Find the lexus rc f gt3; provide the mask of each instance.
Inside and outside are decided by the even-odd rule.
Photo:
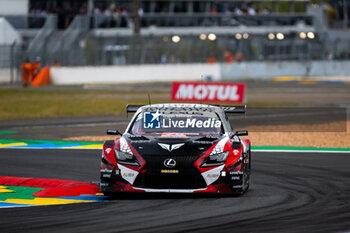
[[[101,191],[107,195],[119,192],[155,192],[194,193],[243,193],[249,188],[251,165],[251,150],[249,139],[239,137],[248,135],[248,131],[240,131],[234,132],[226,114],[245,113],[245,106],[228,107],[199,104],[156,104],[143,106],[127,105],[127,112],[134,112],[135,114],[123,134],[116,130],[107,130],[107,134],[121,134],[114,140],[105,141],[103,146],[100,173]]]

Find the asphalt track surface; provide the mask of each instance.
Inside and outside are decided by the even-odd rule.
[[[242,196],[218,195],[169,195],[165,194],[147,195],[143,194],[135,195],[126,195],[104,202],[64,205],[14,208],[0,208],[0,232],[142,232],[325,232],[350,232],[350,172],[349,168],[350,160],[350,155],[345,153],[290,153],[254,152],[252,156],[252,181],[250,190]],[[0,176],[17,176],[47,178],[67,179],[85,181],[98,181],[100,153],[98,150],[40,150],[18,149],[1,149]]]
[[[218,195],[170,195],[164,194],[142,195],[125,195],[103,202],[64,205],[9,208],[0,208],[0,233],[7,232],[192,232],[344,232],[350,232],[350,153],[313,153],[295,152],[291,153],[269,152],[252,152],[252,180],[250,190],[242,196]],[[0,149],[0,176],[10,176],[64,179],[93,182],[99,182],[99,172],[100,150],[72,150]],[[18,131],[17,133],[6,135],[6,138],[60,140],[67,137],[90,135],[104,135],[106,128],[116,128],[122,131],[128,121],[124,115],[111,115],[109,116],[69,117],[39,119],[7,120],[0,121],[0,130]],[[301,102],[310,106],[349,107],[349,85],[327,85],[319,84],[311,86],[294,84],[248,83],[248,97],[253,100],[266,101],[282,101]],[[246,119],[236,120],[236,125],[267,125],[265,116],[269,115],[270,122],[277,125],[286,122],[295,124],[309,122],[314,123],[317,117],[317,124],[342,120],[345,114],[341,113],[330,119],[323,116],[318,108],[313,113],[305,115],[296,114],[297,118],[290,114],[258,111],[247,115]],[[150,84],[156,90],[163,89]],[[343,130],[333,129],[336,133]],[[326,108],[321,112],[329,112]],[[165,93],[170,90],[168,85]]]

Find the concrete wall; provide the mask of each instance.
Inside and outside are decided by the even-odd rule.
[[[53,83],[58,85],[92,83],[117,83],[134,82],[175,81],[183,81],[200,80],[200,75],[209,76],[213,76],[213,81],[242,79],[246,78],[257,79],[269,79],[280,76],[294,76],[298,77],[309,76],[350,76],[350,61],[314,61],[305,63],[297,62],[247,62],[227,64],[182,64],[127,66],[84,67],[70,67],[52,68],[51,73],[51,79]]]
[[[11,77],[10,69],[8,68],[0,68],[0,83],[10,83],[11,79],[10,77]]]
[[[208,76],[208,75],[212,76],[214,80],[218,80],[219,76],[219,64],[176,64],[170,65],[153,65],[131,66],[116,66],[94,67],[69,67],[51,68],[51,80],[53,84],[70,84],[93,83],[102,83],[139,82],[170,81],[182,81],[199,80],[201,75]]]
[[[350,61],[314,61],[310,62],[303,62],[305,63],[297,62],[247,62],[228,64],[221,64],[220,69],[220,76],[223,80],[227,80],[245,78],[258,78],[267,79],[272,78],[278,76],[350,76]]]

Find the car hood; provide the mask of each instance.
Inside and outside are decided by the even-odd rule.
[[[140,136],[126,135],[125,138],[140,155],[146,159],[150,156],[160,156],[164,157],[183,156],[199,157],[222,138],[224,137],[208,136],[145,136]]]

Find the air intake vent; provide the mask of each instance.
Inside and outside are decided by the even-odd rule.
[[[241,142],[239,141],[233,141],[232,143],[232,147],[233,149],[237,149],[241,148]]]

